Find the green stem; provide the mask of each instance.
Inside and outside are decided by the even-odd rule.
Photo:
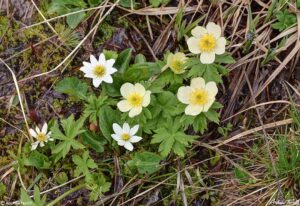
[[[48,206],[53,206],[69,195],[74,192],[84,187],[85,185],[86,184],[82,184],[80,185],[79,185],[71,189],[60,196],[58,197],[47,205]]]

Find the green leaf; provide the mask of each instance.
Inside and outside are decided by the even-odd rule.
[[[85,176],[86,180],[86,181],[90,181],[90,180],[92,177],[89,171],[89,169],[93,169],[97,168],[97,165],[91,157],[90,159],[89,152],[87,151],[85,151],[82,156],[82,159],[81,157],[77,155],[73,155],[72,158],[72,160],[77,166],[74,172],[74,175],[77,177],[82,174]]]
[[[59,160],[60,158],[64,158],[67,155],[71,148],[76,149],[83,149],[85,145],[83,145],[75,139],[78,135],[86,131],[82,129],[85,119],[83,118],[80,119],[76,121],[75,122],[73,114],[66,119],[62,120],[61,121],[61,125],[63,129],[63,133],[59,128],[59,126],[57,122],[55,122],[53,126],[51,128],[52,133],[52,137],[56,139],[61,140],[59,143],[52,148],[52,153],[57,155],[55,158],[55,162]]]
[[[96,152],[101,153],[104,151],[104,147],[102,146],[106,143],[103,140],[101,141],[100,142],[99,135],[97,135],[89,131],[88,131],[86,132],[85,132],[81,135],[84,143],[90,145]]]
[[[135,8],[137,3],[136,2],[135,0],[120,0],[119,2],[120,6],[128,8]]]
[[[297,19],[295,14],[289,12],[288,9],[283,10],[285,11],[279,11],[276,15],[277,20],[279,20],[276,23],[272,24],[272,27],[277,30],[282,31],[288,28],[297,22]]]
[[[77,27],[85,17],[85,12],[81,12],[79,13],[78,13],[67,16],[66,20],[69,27],[73,29]]]
[[[212,64],[210,65],[211,64],[207,65],[206,69],[203,75],[203,79],[204,78],[206,82],[213,81],[217,83],[222,83],[221,75],[219,73],[217,68]]]
[[[74,77],[67,77],[62,80],[55,86],[55,90],[58,92],[63,93],[69,95],[77,100],[81,99],[85,99],[87,94],[88,88],[87,84],[82,82],[78,78]]]
[[[165,5],[169,3],[171,1],[169,0],[149,0],[149,1],[151,5],[151,6],[155,7],[159,7],[161,5]]]
[[[114,67],[116,67],[120,73],[124,73],[127,69],[129,66],[132,54],[132,49],[130,48],[123,50],[118,56],[114,65]]]
[[[98,200],[103,194],[104,193],[110,190],[111,184],[111,183],[106,181],[105,177],[101,174],[97,174],[93,176],[93,180],[89,182],[88,183],[88,189],[91,190],[90,197],[91,200],[94,201]]]
[[[151,152],[143,151],[145,152],[138,152],[134,154],[132,160],[128,161],[128,166],[133,168],[137,168],[138,172],[141,174],[151,174],[159,170],[160,168],[160,164],[159,164],[162,159],[162,157],[161,156]]]
[[[219,124],[219,115],[215,110],[211,110],[210,108],[210,110],[204,113],[204,114],[209,120],[218,124]]]
[[[21,197],[20,199],[21,205],[26,206],[42,206],[46,205],[46,200],[45,202],[46,197],[45,195],[42,199],[40,196],[40,192],[39,188],[35,185],[34,188],[34,194],[33,201],[27,193],[22,187],[21,192]]]
[[[235,61],[233,57],[232,57],[230,53],[226,53],[221,55],[216,55],[215,62],[215,63],[226,64],[231,64],[235,63]]]
[[[100,95],[99,97],[94,96],[96,95],[92,95],[87,98],[87,103],[85,104],[85,108],[83,112],[85,117],[89,117],[89,120],[94,123],[97,123],[98,116],[100,115],[100,112],[102,108],[106,105],[107,105],[107,96]]]
[[[33,151],[32,151],[27,159],[25,159],[24,164],[27,166],[33,166],[37,168],[38,169],[49,169],[51,164],[47,156],[44,155],[35,150]]]
[[[111,134],[113,134],[114,133],[112,127],[113,123],[118,123],[120,119],[121,114],[118,111],[114,110],[110,107],[106,106],[100,112],[99,120],[100,124],[100,128],[102,133],[106,139],[110,142],[111,142]]]

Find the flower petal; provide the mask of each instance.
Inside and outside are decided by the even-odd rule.
[[[104,82],[109,83],[113,83],[113,79],[111,75],[106,75],[103,79]]]
[[[143,98],[142,105],[143,107],[147,107],[150,103],[151,97],[150,99],[151,91],[147,90]]]
[[[215,53],[213,52],[209,52],[211,53],[203,53],[200,55],[200,59],[201,63],[206,64],[210,64],[214,62],[215,58]]]
[[[144,96],[146,92],[146,91],[143,85],[139,83],[136,83],[134,86],[134,88],[135,92],[141,95],[142,96]]]
[[[35,150],[37,147],[39,143],[39,141],[37,141],[33,143],[32,143],[31,147],[32,145],[31,150]]]
[[[115,134],[112,134],[111,136],[114,140],[119,141],[121,139],[119,135]]]
[[[199,77],[195,78],[194,77],[191,81],[191,88],[194,89],[198,88],[201,89],[205,88],[205,80],[203,78]]]
[[[209,34],[211,34],[215,36],[215,38],[219,38],[221,35],[221,27],[218,25],[212,22],[209,22],[206,27],[207,30]]]
[[[187,86],[183,86],[179,88],[177,94],[177,96],[178,100],[184,104],[189,104],[190,100],[189,102],[190,91],[191,93],[191,87]]]
[[[92,80],[93,82],[94,87],[98,88],[102,82],[102,79],[99,78],[95,78]]]
[[[46,122],[45,122],[43,126],[41,131],[43,134],[47,134],[48,126]]]
[[[118,71],[118,70],[112,67],[107,67],[107,73],[111,75],[112,74]]]
[[[131,109],[129,113],[129,117],[131,117],[131,118],[138,115],[142,112],[142,106],[138,107],[135,107]]]
[[[195,116],[201,113],[203,109],[203,106],[197,105],[188,105],[185,109],[185,114],[188,115]]]
[[[225,53],[226,39],[223,37],[219,37],[221,38],[217,39],[216,47],[215,49],[215,53],[219,55]]]
[[[29,129],[29,132],[32,137],[36,137],[37,135],[37,134],[33,129]]]
[[[117,142],[119,146],[124,146],[126,142],[127,141],[125,141],[121,139]]]
[[[98,64],[98,62],[94,55],[90,55],[90,61],[93,66],[94,66]]]
[[[207,31],[204,27],[200,26],[196,26],[191,32],[191,34],[195,37],[199,38],[205,34],[207,33]]]
[[[141,139],[142,141],[142,137],[138,136],[132,136],[129,141],[132,143],[135,143],[140,141]]]
[[[133,149],[133,145],[128,141],[124,143],[126,144],[124,146],[127,150],[132,151]]]
[[[110,59],[106,61],[106,66],[109,67],[113,67],[113,66],[115,62],[115,60],[114,59]]]
[[[105,56],[102,52],[99,56],[99,62],[100,64],[104,64],[106,61]]]
[[[116,123],[113,123],[113,130],[115,133],[115,134],[119,135],[119,136],[123,134],[123,130],[121,126]]]
[[[217,86],[215,82],[208,82],[205,87],[206,91],[208,92],[209,96],[214,97],[215,97],[218,92],[218,90]]]
[[[36,126],[35,130],[37,134],[41,133],[40,129],[37,127]]]
[[[131,128],[129,134],[132,136],[136,134],[139,128],[139,125],[135,125],[135,126]]]
[[[129,124],[125,122],[123,125],[123,130],[122,128],[123,134],[125,133],[128,134],[130,133],[130,128]]]
[[[44,142],[40,142],[40,146],[43,147],[45,146]]]
[[[130,94],[134,92],[134,88],[135,88],[133,84],[129,83],[126,83],[122,85],[120,89],[121,95],[125,98],[127,98]]]
[[[213,98],[209,100],[203,107],[203,112],[207,112],[213,103],[214,103],[215,99],[216,98]]]
[[[199,46],[199,39],[198,39],[194,37],[190,37],[187,41],[187,44],[190,52],[194,54],[198,54],[201,53]]]
[[[173,53],[169,53],[171,54],[168,54],[167,61],[167,65],[169,68],[172,64],[174,58],[174,54]]]
[[[121,112],[128,112],[132,107],[127,100],[123,100],[119,102],[118,102],[117,106]]]

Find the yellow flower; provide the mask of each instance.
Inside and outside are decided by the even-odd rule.
[[[214,62],[216,53],[218,55],[225,53],[226,38],[222,37],[221,36],[221,27],[212,22],[209,22],[206,27],[206,28],[199,26],[195,27],[191,32],[193,36],[188,39],[187,42],[189,50],[194,54],[200,54],[200,61],[204,64],[210,64]]]
[[[189,86],[184,86],[180,87],[178,91],[177,96],[180,102],[181,102],[188,105],[185,109],[185,114],[195,116],[201,113],[202,112],[207,112],[215,100],[215,97],[218,91],[218,89],[215,82],[209,82],[206,84],[204,79],[200,77],[191,80],[191,85]]]
[[[167,58],[167,66],[176,74],[180,74],[185,72],[184,62],[185,63],[187,59],[187,58],[184,53],[178,52],[174,54],[172,53],[170,53]]]
[[[128,112],[129,110],[129,117],[133,117],[141,113],[142,109],[142,107],[146,107],[149,105],[150,101],[150,97],[151,91],[146,91],[143,85],[137,83],[134,85],[130,83],[126,83],[122,85],[120,90],[121,94],[124,98],[124,100],[120,101],[117,105],[120,111],[124,112]]]

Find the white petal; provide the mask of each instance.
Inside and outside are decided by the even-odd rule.
[[[43,147],[45,146],[44,142],[40,142],[40,146]]]
[[[177,97],[179,101],[185,104],[189,104],[190,100],[189,102],[189,98],[191,91],[191,87],[187,86],[183,86],[179,88],[177,93]]]
[[[209,96],[214,97],[215,97],[218,92],[218,90],[217,86],[215,82],[208,82],[205,87],[205,88],[207,91],[209,95]]]
[[[209,22],[206,27],[207,30],[209,34],[211,34],[215,36],[215,38],[219,38],[221,35],[221,27],[218,25],[212,22]]]
[[[195,78],[194,77],[191,81],[191,86],[193,89],[197,88],[201,89],[205,88],[206,84],[205,86],[205,80],[203,78],[199,77]]]
[[[119,102],[118,102],[117,106],[121,112],[127,112],[132,108],[128,101],[127,100],[123,100]]]
[[[142,105],[143,107],[147,107],[150,103],[151,97],[150,99],[151,91],[147,90],[143,98]]]
[[[132,93],[134,92],[134,85],[130,83],[126,83],[122,85],[120,89],[121,95],[126,98]]]
[[[171,66],[173,61],[174,55],[175,54],[171,53],[169,55],[168,53],[167,62],[167,66],[170,67]]]
[[[49,141],[54,141],[54,139],[52,138],[48,138]]]
[[[139,128],[139,125],[135,125],[135,126],[131,128],[129,134],[132,136],[136,134]]]
[[[195,37],[199,38],[205,34],[207,33],[207,31],[204,27],[200,26],[196,26],[191,32],[191,34]]]
[[[89,74],[92,73],[92,69],[89,65],[89,67],[87,66],[83,66],[85,67],[81,67],[80,70],[81,71],[85,73],[85,74]]]
[[[121,126],[116,123],[113,123],[113,130],[115,133],[115,134],[119,135],[119,136],[123,134],[123,130]]]
[[[92,80],[93,82],[94,87],[98,88],[102,82],[102,79],[99,78],[95,78]]]
[[[110,59],[106,61],[106,66],[108,67],[112,67],[114,65],[115,61],[114,59]]]
[[[121,140],[120,136],[116,134],[112,134],[111,136],[114,140],[119,141]]]
[[[47,123],[44,123],[43,127],[42,128],[42,132],[43,134],[47,134],[48,127]]]
[[[200,55],[200,59],[201,63],[206,64],[210,64],[214,62],[215,58],[215,53],[213,52],[209,52],[211,53],[203,53]]]
[[[93,66],[98,64],[98,62],[94,55],[90,55],[90,61]]]
[[[107,67],[107,72],[108,74],[112,74],[118,71],[118,70],[112,67]]]
[[[37,147],[39,143],[37,140],[36,142],[32,143],[32,145],[31,150],[35,150]]]
[[[220,37],[222,38],[217,39],[216,47],[215,49],[215,53],[219,55],[225,53],[226,39],[224,37]]]
[[[136,107],[131,109],[129,113],[129,117],[131,117],[131,118],[138,115],[142,112],[142,107],[140,106],[141,107]]]
[[[103,79],[104,82],[108,83],[112,83],[113,81],[113,77],[112,79],[111,75],[106,75]]]
[[[119,144],[117,145],[124,146],[125,144],[127,142],[121,139],[117,142]]]
[[[48,137],[50,137],[52,133],[50,130],[47,134]]]
[[[35,130],[37,134],[41,133],[40,129],[37,127],[36,126]]]
[[[195,116],[201,113],[203,109],[203,106],[197,105],[188,105],[185,109],[185,114],[188,115]]]
[[[132,151],[133,149],[133,145],[129,142],[127,141],[124,146],[127,150]]]
[[[29,132],[32,137],[36,137],[37,135],[37,134],[33,129],[29,129]]]
[[[134,143],[139,142],[142,138],[143,137],[137,136],[133,136],[130,138],[130,142]]]
[[[125,122],[123,125],[123,133],[125,133],[129,134],[130,132],[130,128],[129,124]]]
[[[145,88],[144,87],[144,86],[139,83],[136,83],[134,86],[134,88],[135,92],[141,95],[142,96],[144,96],[146,92]]]
[[[209,100],[207,104],[205,104],[203,108],[203,112],[207,112],[213,103],[214,103],[215,99],[216,98],[213,98]]]
[[[100,64],[104,64],[106,61],[105,56],[102,52],[99,56],[99,62]]]
[[[194,37],[190,37],[187,41],[188,47],[190,52],[194,54],[198,54],[201,53],[199,45],[199,39],[198,39]]]

